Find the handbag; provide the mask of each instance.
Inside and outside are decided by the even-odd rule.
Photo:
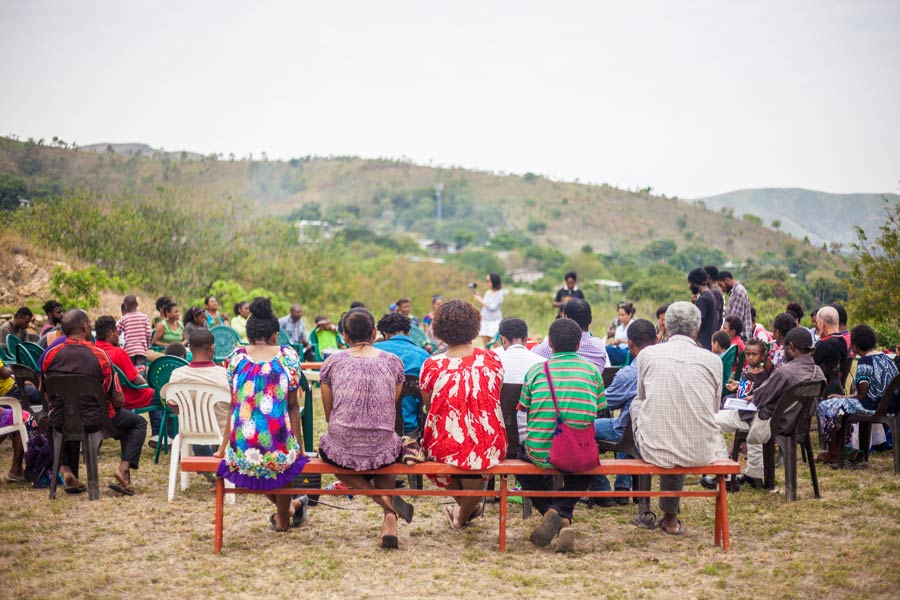
[[[599,451],[594,435],[594,428],[590,426],[579,429],[573,427],[565,423],[561,416],[547,361],[544,365],[544,370],[556,412],[556,428],[552,439],[549,457],[550,464],[558,470],[569,473],[578,473],[587,471],[599,465]]]

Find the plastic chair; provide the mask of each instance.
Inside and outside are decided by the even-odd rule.
[[[0,406],[9,407],[12,411],[12,424],[4,427],[0,427],[0,436],[18,432],[23,454],[27,448],[28,436],[23,417],[23,411],[27,406],[26,401],[11,397],[0,397]]]
[[[723,367],[723,375],[722,398],[728,393],[725,385],[732,377],[734,371],[737,355],[737,346],[732,344],[721,356]]]
[[[820,400],[826,399],[829,394],[836,393],[843,394],[843,390],[838,391],[840,372],[841,363],[837,361],[822,363],[820,367],[824,375],[826,383],[821,395]],[[817,412],[815,416],[817,424],[819,447],[820,451],[827,451],[827,446],[824,434],[824,428]],[[808,460],[810,458],[805,456],[804,450],[804,458]]]
[[[33,357],[32,352],[23,345],[25,344],[20,342],[16,347],[16,364],[24,365],[37,372],[41,370],[37,367],[37,359]]]
[[[796,384],[785,391],[780,398],[770,421],[771,433],[770,441],[763,445],[764,475],[766,489],[774,489],[775,451],[775,444],[779,445],[784,460],[785,476],[785,498],[790,501],[796,501],[797,483],[797,455],[796,450],[799,443],[808,457],[808,462],[815,498],[821,498],[810,438],[810,423],[812,414],[815,410],[825,384],[820,381],[804,381]],[[784,433],[781,429],[784,413],[799,403],[799,413],[790,431]]]
[[[485,349],[492,349],[500,344],[500,336],[498,331],[492,339],[485,344]]]
[[[112,366],[117,376],[121,387],[136,390],[147,389],[151,387],[149,384],[135,384],[128,380],[124,372],[117,366],[113,364]],[[151,412],[157,410],[163,410],[161,405],[156,400],[156,394],[154,394],[154,400],[144,407],[132,408],[128,410],[135,414],[142,414]]]
[[[173,356],[161,356],[148,365],[147,380],[149,384],[155,391],[153,404],[161,406],[163,413],[154,460],[155,465],[159,462],[160,452],[163,448],[167,454],[169,451],[169,432],[168,427],[169,421],[172,416],[167,404],[162,399],[160,393],[163,386],[169,381],[172,372],[176,369],[189,364],[186,360]]]
[[[608,388],[612,382],[616,374],[621,367],[612,366],[608,366],[604,368],[602,373],[602,377],[604,388]]]
[[[280,330],[278,336],[278,344],[282,346],[288,345],[292,345],[290,340],[286,333],[282,330]]]
[[[887,387],[873,415],[857,414],[848,415],[845,421],[844,427],[848,427],[853,423],[859,423],[859,446],[864,455],[866,461],[868,461],[871,435],[871,427],[873,423],[879,423],[890,428],[893,438],[893,448],[894,470],[895,475],[900,475],[900,399],[898,395],[900,391],[900,375],[896,375],[891,381]]]
[[[17,361],[18,354],[17,353],[17,349],[22,342],[16,336],[12,334],[8,334],[6,340],[6,354],[10,359],[10,363]],[[3,362],[7,362],[5,358]]]
[[[518,429],[516,410],[521,396],[522,384],[515,384],[505,383],[501,385],[500,396],[501,412],[503,419],[508,441],[507,452],[507,458],[516,459],[518,455],[520,444]],[[522,498],[522,519],[530,518],[532,505],[530,498]]]
[[[110,421],[107,397],[100,381],[93,377],[84,375],[53,375],[45,378],[46,391],[51,404],[56,400],[61,401],[64,418],[62,431],[53,429],[54,459],[50,482],[49,499],[55,499],[59,473],[59,464],[63,443],[71,441],[81,441],[88,478],[89,500],[99,500],[98,452],[102,440],[107,437],[115,437],[118,433]],[[94,423],[85,423],[82,418],[83,409],[96,407],[98,421]]]
[[[9,365],[15,363],[15,357],[14,353],[8,352],[7,346],[0,346],[0,359],[5,365]]]
[[[214,362],[218,363],[223,362],[228,359],[241,344],[241,340],[239,334],[229,326],[223,325],[211,327],[210,331],[214,337],[215,351]]]
[[[28,353],[36,364],[41,355],[44,351],[44,348],[33,342],[20,342],[20,347],[24,348]]]
[[[216,386],[202,384],[186,383],[167,386],[165,404],[171,403],[178,407],[179,432],[174,441],[170,458],[168,501],[173,501],[175,494],[175,482],[182,454],[188,456],[192,454],[191,445],[217,445],[222,443],[222,433],[219,427],[214,408],[217,403],[231,404],[231,396],[229,392]],[[181,491],[188,489],[189,473],[181,471]],[[226,488],[234,485],[226,481]]]

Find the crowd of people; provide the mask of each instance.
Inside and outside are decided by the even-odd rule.
[[[136,296],[125,296],[120,319],[107,314],[92,321],[85,311],[49,302],[43,307],[48,320],[39,334],[30,334],[31,311],[23,306],[0,330],[24,341],[33,339],[45,349],[36,363],[44,376],[85,373],[100,380],[109,400],[109,416],[120,434],[121,460],[108,487],[123,495],[136,493],[130,476],[139,465],[148,423],[131,409],[151,406],[154,391],[142,387],[148,363],[165,354],[189,355],[190,363],[174,372],[169,383],[201,383],[219,386],[231,396],[230,406],[216,407],[223,438],[218,448],[195,449],[222,458],[217,475],[239,486],[268,491],[291,485],[308,460],[302,449],[298,394],[302,363],[314,344],[321,355],[320,382],[326,429],[317,444],[319,458],[342,468],[364,472],[396,462],[438,461],[474,474],[432,478],[433,485],[460,491],[484,490],[489,478],[478,472],[515,457],[545,468],[553,468],[552,447],[561,427],[592,431],[594,439],[618,443],[630,429],[641,459],[660,467],[702,467],[729,455],[723,433],[748,431],[746,469],[735,484],[763,487],[762,445],[769,440],[771,417],[784,390],[801,381],[826,381],[822,367],[859,357],[851,396],[839,384],[817,408],[829,448],[816,460],[846,467],[847,414],[872,413],[898,368],[876,345],[875,331],[864,323],[847,330],[847,311],[840,305],[818,307],[810,329],[800,326],[803,309],[793,302],[773,320],[771,333],[757,320],[745,287],[728,272],[706,266],[686,275],[691,298],[659,307],[655,322],[638,318],[633,303],[620,303],[606,340],[591,335],[592,309],[571,272],[552,302],[558,314],[540,343],[531,339],[525,320],[502,315],[504,292],[499,274],[490,273],[484,294],[472,283],[472,301],[434,296],[431,311],[421,321],[425,343],[416,342],[411,334],[420,327],[408,298],[399,298],[380,319],[357,301],[334,323],[320,314],[308,333],[299,303],[279,319],[267,297],[236,303],[230,321],[212,295],[180,316],[178,304],[167,296],[157,299],[155,322],[140,311]],[[529,538],[534,545],[564,552],[573,550],[576,497],[553,496],[554,491],[610,490],[608,478],[575,474],[518,476],[522,489],[548,492],[533,502],[542,517]],[[379,542],[384,548],[397,548],[399,521],[411,522],[414,506],[398,496],[370,496],[383,511]],[[306,521],[305,498],[270,494],[275,510],[269,521],[273,531],[286,532]],[[662,519],[640,512],[633,523],[674,535],[684,532],[677,496],[659,500]],[[463,494],[443,510],[451,529],[462,529],[483,515],[484,497]],[[516,416],[519,443],[516,456],[507,456],[508,442],[500,401],[503,385],[522,385]],[[212,326],[231,325],[244,342],[223,364],[215,364]],[[78,477],[78,442],[65,446],[60,469],[66,493],[80,493],[86,487]],[[338,475],[342,485],[352,489],[392,489],[394,476]],[[0,395],[37,394],[37,389],[17,390],[9,369],[0,363]],[[50,428],[62,427],[61,398],[48,399]],[[148,412],[151,445],[158,441],[162,411]],[[661,476],[661,490],[682,490],[684,476]],[[739,356],[733,378],[723,376],[724,356]],[[781,428],[788,432],[798,420],[797,410],[785,412]],[[21,455],[15,455],[8,478],[22,480]],[[612,485],[618,490],[632,489],[631,477],[618,475]],[[745,409],[724,408],[723,397],[744,400]],[[603,498],[596,505],[628,504],[628,498]],[[617,366],[608,388],[604,384],[604,369]],[[115,370],[131,384],[123,386]]]

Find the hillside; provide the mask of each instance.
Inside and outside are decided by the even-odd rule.
[[[528,173],[524,175],[497,174],[454,168],[431,168],[393,160],[369,160],[352,157],[300,158],[285,162],[217,159],[182,160],[167,153],[147,153],[145,146],[111,144],[112,153],[56,148],[0,137],[0,171],[27,179],[30,190],[86,187],[111,195],[129,191],[144,195],[156,193],[159,187],[177,190],[205,202],[236,195],[245,196],[272,214],[318,216],[359,224],[380,233],[407,232],[431,239],[469,243],[484,242],[503,229],[568,254],[588,245],[596,252],[639,251],[653,240],[673,240],[679,249],[699,241],[738,261],[768,250],[783,257],[788,237],[769,228],[675,199],[626,191],[609,186],[558,182]],[[434,185],[443,184],[443,227],[434,231]],[[116,153],[117,148],[130,154]]]
[[[796,188],[765,188],[741,190],[701,199],[712,211],[730,207],[739,218],[747,213],[761,217],[767,225],[776,219],[781,222],[781,230],[801,239],[806,235],[814,245],[838,243],[845,246],[857,240],[852,226],[861,226],[872,238],[877,234],[878,228],[885,220],[885,207],[881,196],[886,196],[891,203],[900,203],[900,196],[893,194],[836,194]]]

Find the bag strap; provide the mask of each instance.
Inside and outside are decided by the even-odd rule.
[[[550,391],[556,414],[556,419],[558,423],[562,422],[559,409],[557,400],[550,373],[549,366],[549,361],[545,361],[543,367],[543,368],[547,381]]]

